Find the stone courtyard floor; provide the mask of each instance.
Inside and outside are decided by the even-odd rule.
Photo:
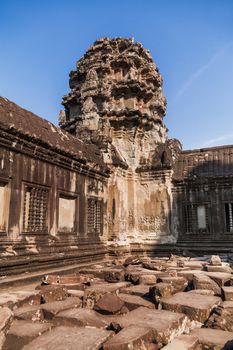
[[[134,256],[121,261],[106,262],[82,268],[70,274],[53,274],[44,276],[41,282],[0,290],[0,349],[7,350],[98,350],[154,350],[158,349],[171,350],[208,350],[233,349],[229,344],[233,337],[233,277],[231,265],[227,262],[223,261],[217,256],[196,258],[173,256],[169,258],[151,258]]]

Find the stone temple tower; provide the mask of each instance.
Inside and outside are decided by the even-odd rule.
[[[169,232],[169,209],[171,202],[168,183],[171,177],[172,165],[180,148],[179,141],[167,139],[167,129],[163,123],[163,119],[166,112],[166,101],[162,91],[162,78],[150,54],[141,44],[130,39],[117,38],[113,39],[103,38],[95,42],[77,63],[76,70],[70,72],[70,92],[62,98],[65,110],[60,116],[60,126],[85,142],[96,144],[100,149],[104,159],[113,171],[109,186],[107,206],[108,210],[106,223],[109,227],[109,235],[119,238],[123,236],[146,239],[150,237],[154,238]]]

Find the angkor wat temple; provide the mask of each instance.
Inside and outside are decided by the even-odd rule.
[[[135,43],[130,39],[111,39],[105,38],[96,41],[78,62],[75,70],[70,72],[70,91],[62,99],[64,110],[60,113],[59,128],[4,98],[0,98],[0,263],[0,275],[25,271],[62,266],[76,262],[90,262],[108,257],[138,253],[152,255],[164,254],[175,249],[203,252],[228,251],[232,249],[233,217],[233,146],[227,146],[183,151],[179,141],[167,138],[167,129],[163,122],[166,111],[166,101],[162,91],[162,77],[149,52],[139,43]]]

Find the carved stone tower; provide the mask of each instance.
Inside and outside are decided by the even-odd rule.
[[[107,204],[106,225],[109,231],[109,236],[120,237],[126,236],[132,238],[139,237],[157,239],[158,234],[169,235],[169,214],[171,202],[169,186],[172,165],[180,146],[179,141],[167,140],[167,130],[162,121],[166,111],[166,101],[162,91],[162,78],[149,52],[139,43],[134,43],[132,39],[124,39],[120,38],[112,39],[104,38],[96,41],[77,63],[77,69],[70,72],[70,92],[62,98],[65,111],[61,114],[60,126],[87,143],[94,143],[99,147],[105,162],[112,168],[112,175],[109,185]]]

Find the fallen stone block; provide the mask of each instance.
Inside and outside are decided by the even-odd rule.
[[[117,314],[127,312],[126,308],[124,306],[125,304],[123,300],[118,296],[114,294],[107,293],[101,298],[97,301],[94,307],[94,310],[106,315]]]
[[[69,296],[74,297],[80,297],[78,298],[82,299],[84,295],[84,291],[80,290],[76,290],[68,289],[68,292]]]
[[[203,289],[208,290],[208,289],[214,292],[215,295],[221,295],[221,289],[217,283],[209,277],[203,274],[197,274],[199,275],[194,275],[193,280],[193,285],[194,289]]]
[[[218,272],[231,273],[232,271],[232,269],[228,266],[217,266],[207,265],[206,268],[208,272]]]
[[[231,284],[233,279],[233,275],[229,273],[219,272],[205,272],[205,276],[206,275],[216,282],[219,286],[220,287],[221,287],[227,284],[228,285],[230,285]]]
[[[228,286],[230,287],[222,287],[223,294],[225,302],[226,301],[233,301],[233,286]]]
[[[217,266],[221,266],[222,264],[221,258],[217,255],[212,255],[210,259],[210,265]]]
[[[161,298],[166,298],[172,295],[174,290],[172,285],[173,284],[160,282],[160,283],[155,284],[153,287],[150,287],[149,296],[153,302],[157,304],[160,302]]]
[[[6,331],[9,327],[13,318],[13,313],[9,308],[5,307],[0,307],[0,332]]]
[[[51,302],[41,305],[41,310],[45,319],[47,320],[51,320],[53,319],[55,315],[64,310],[70,309],[73,308],[77,308],[82,306],[82,302],[80,298],[76,297],[68,297],[67,299],[63,301],[59,301]]]
[[[208,295],[215,295],[214,291],[213,291],[209,289],[195,289],[187,292],[193,294]]]
[[[68,297],[68,293],[67,289],[61,286],[57,285],[42,285],[44,286],[40,286],[40,290],[39,295],[40,293],[42,303],[46,303],[56,301],[64,300]]]
[[[233,332],[233,305],[227,305],[225,301],[225,306],[224,303],[223,303],[216,307],[213,311],[211,315],[205,325],[207,328],[220,329],[226,331],[228,331]]]
[[[183,277],[162,277],[158,279],[158,282],[169,283],[173,288],[173,293],[182,292],[186,289],[188,285],[188,281]]]
[[[100,318],[100,317],[97,312],[93,311],[95,310],[86,309],[72,308],[74,309],[70,309],[63,311],[59,312],[54,318],[54,323],[58,326],[64,325],[65,326],[74,326],[83,327],[87,326],[99,328],[105,328],[106,326],[106,322]]]
[[[0,332],[0,349],[3,349],[3,346],[5,342],[5,338],[6,340],[4,332]]]
[[[183,277],[188,280],[189,283],[191,284],[193,280],[194,276],[201,274],[204,274],[204,271],[196,270],[181,270],[183,271],[178,271],[177,273],[178,277]]]
[[[140,327],[135,325],[131,325],[123,329],[116,335],[112,338],[111,339],[104,343],[103,350],[124,350],[135,349],[139,350],[148,349],[150,344],[152,344],[154,340],[153,331],[151,328],[145,327]]]
[[[149,291],[150,287],[148,285],[144,285],[140,284],[138,285],[133,285],[126,288],[122,288],[120,293],[129,294],[140,296],[147,296],[149,295]]]
[[[128,310],[131,311],[137,308],[142,306],[145,307],[152,309],[156,308],[154,303],[139,296],[127,294],[120,293],[119,296],[119,297],[124,303]]]
[[[178,335],[182,334],[186,326],[187,318],[184,314],[172,312],[165,310],[155,310],[143,307],[139,307],[123,316],[119,316],[115,318],[114,323],[115,327],[117,326],[119,330],[127,327],[131,325],[135,325],[141,327],[152,328],[154,336],[160,348],[164,344],[166,344],[176,337]]]
[[[149,274],[147,275],[143,275],[139,276],[139,284],[150,285],[154,285],[156,283],[157,279],[158,278],[154,275],[149,275]]]
[[[187,268],[194,270],[202,270],[203,268],[203,262],[197,261],[184,261],[184,267]]]
[[[132,256],[128,257],[124,262],[123,265],[126,267],[130,265],[138,265],[142,263],[141,258],[138,256]]]
[[[43,320],[43,314],[41,310],[41,305],[26,305],[28,306],[23,306],[18,308],[14,310],[14,316],[16,319],[23,320],[34,320],[32,321],[39,320]]]
[[[100,329],[94,327],[88,328],[89,327],[82,328],[72,327],[68,327],[60,326],[62,327],[57,327],[35,339],[27,345],[23,347],[23,350],[33,350],[38,349],[49,350],[53,349],[62,350],[99,350],[102,346],[109,338],[113,336],[113,332],[108,331]]]
[[[203,324],[207,320],[213,308],[217,306],[221,302],[220,298],[213,296],[207,296],[196,294],[194,298],[192,294],[183,292],[179,292],[172,296],[161,300],[162,305],[163,309],[172,311],[177,312],[184,313],[188,316],[190,320],[197,321]]]
[[[107,268],[103,269],[103,277],[105,281],[112,283],[122,281],[126,280],[125,279],[125,270],[123,268],[119,268],[115,267],[116,268]]]
[[[164,347],[163,346],[163,350],[201,350],[198,339],[196,336],[186,335],[180,335],[169,343],[169,344]]]
[[[93,309],[97,301],[103,297],[104,295],[108,293],[119,294],[121,288],[125,288],[131,284],[127,282],[109,283],[104,282],[104,283],[95,284],[87,288],[84,292],[83,303],[84,307],[86,307],[90,309]]]
[[[233,339],[233,332],[228,332],[220,330],[217,330],[205,328],[197,328],[193,330],[192,330],[190,334],[190,335],[195,336],[198,338],[200,345],[204,348],[202,349],[215,350],[221,350],[223,346],[224,346],[226,342]]]
[[[20,350],[24,346],[43,333],[51,329],[51,324],[47,323],[39,323],[37,322],[14,320],[7,334],[6,339],[4,345],[4,350]]]

